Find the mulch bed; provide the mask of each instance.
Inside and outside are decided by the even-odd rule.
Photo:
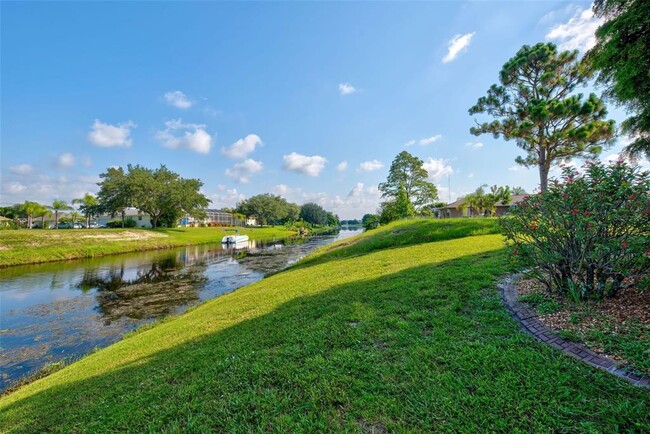
[[[616,297],[598,301],[587,301],[579,303],[574,303],[556,294],[549,294],[544,285],[535,279],[523,278],[517,283],[517,291],[520,299],[526,295],[539,294],[552,298],[560,306],[558,311],[551,313],[538,312],[534,303],[527,304],[537,315],[539,320],[550,329],[556,332],[569,332],[574,336],[584,336],[589,332],[593,330],[624,335],[628,333],[630,324],[634,323],[636,327],[641,326],[650,334],[650,293],[635,286],[631,286],[620,290]],[[582,343],[596,353],[618,361],[625,365],[629,364],[621,354],[612,354],[592,342],[587,341]]]

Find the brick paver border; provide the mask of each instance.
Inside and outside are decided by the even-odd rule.
[[[594,367],[605,370],[628,381],[634,385],[644,387],[650,387],[650,377],[639,374],[631,370],[619,367],[615,361],[594,352],[582,345],[562,339],[540,321],[535,312],[527,308],[525,304],[517,300],[517,283],[521,277],[520,273],[505,278],[499,285],[504,303],[512,315],[519,323],[523,329],[531,334],[539,341],[547,344],[565,353]]]

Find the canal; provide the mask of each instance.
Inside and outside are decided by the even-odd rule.
[[[180,314],[193,306],[259,280],[267,275],[284,269],[317,248],[362,231],[343,231],[331,236],[317,236],[304,240],[291,240],[268,242],[249,241],[244,248],[224,248],[219,244],[203,245],[111,256],[95,259],[15,267],[0,269],[0,392],[22,377],[31,375],[50,363],[76,359],[96,349],[105,347],[121,339],[124,334],[157,319]]]

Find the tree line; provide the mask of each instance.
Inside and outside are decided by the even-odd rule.
[[[175,226],[180,218],[187,215],[200,219],[205,217],[205,209],[211,201],[200,192],[203,182],[193,178],[186,179],[162,165],[156,169],[151,169],[138,165],[128,165],[126,169],[119,167],[112,167],[100,174],[99,191],[97,195],[87,194],[81,198],[74,199],[71,205],[78,205],[78,211],[66,202],[61,200],[54,200],[50,206],[31,201],[10,207],[0,208],[0,215],[13,219],[23,217],[27,219],[27,228],[33,228],[35,219],[40,218],[42,228],[46,217],[54,216],[54,227],[59,229],[60,213],[71,210],[70,217],[73,223],[84,217],[86,221],[86,227],[90,227],[92,218],[105,214],[121,217],[123,228],[126,223],[125,213],[127,208],[134,208],[150,216],[152,227]],[[262,225],[294,223],[300,221],[319,226],[338,226],[339,221],[337,216],[314,203],[307,203],[301,206],[288,202],[284,198],[266,193],[254,196],[237,204],[235,210],[226,210],[241,216],[254,217]]]

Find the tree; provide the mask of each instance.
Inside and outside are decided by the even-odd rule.
[[[61,200],[54,200],[51,209],[54,210],[55,218],[55,228],[58,229],[59,212],[61,211],[73,209],[65,201]]]
[[[39,204],[39,208],[37,210],[34,214],[34,217],[40,217],[41,219],[41,228],[45,229],[45,227],[44,218],[47,216],[51,216],[52,214],[50,210],[45,206]]]
[[[319,205],[315,203],[307,203],[302,205],[300,209],[300,218],[305,221],[314,225],[326,225],[328,222],[328,216],[327,212]]]
[[[82,212],[86,219],[86,228],[90,227],[90,220],[92,216],[97,215],[99,210],[97,198],[93,194],[88,193],[82,198],[77,198],[72,200],[72,204],[80,204],[79,209]]]
[[[149,215],[154,228],[159,227],[159,221],[162,217],[167,226],[173,226],[178,219],[184,214],[188,214],[198,218],[203,215],[203,209],[211,202],[199,191],[203,184],[199,179],[186,179],[162,165],[157,169],[153,170],[138,165],[134,166],[128,165],[128,173],[126,177],[131,206]]]
[[[287,201],[280,196],[265,193],[254,196],[237,204],[236,211],[247,216],[256,217],[258,221],[261,225],[274,224],[280,224],[289,214],[289,205]]]
[[[470,115],[486,113],[497,119],[489,123],[483,123],[469,129],[473,135],[491,134],[496,138],[502,137],[506,140],[515,140],[517,145],[527,153],[524,157],[517,157],[516,162],[526,167],[538,166],[541,192],[546,191],[548,184],[548,173],[554,164],[576,157],[594,157],[600,153],[604,145],[611,144],[615,129],[613,120],[604,120],[607,112],[603,102],[593,93],[584,101],[582,94],[571,94],[577,86],[584,85],[589,78],[589,73],[583,64],[577,60],[578,51],[559,53],[553,43],[539,43],[534,46],[524,45],[503,67],[500,73],[500,85],[493,84],[484,97],[479,98],[478,103],[469,109]]]
[[[98,213],[105,212],[109,214],[113,217],[117,214],[121,212],[122,222],[122,226],[124,229],[125,221],[125,209],[131,205],[131,194],[129,190],[129,184],[127,179],[127,175],[122,167],[117,168],[108,168],[106,172],[99,175],[102,180],[99,184],[100,190],[98,194]]]
[[[511,189],[511,194],[514,195],[526,195],[527,193],[525,189],[519,186]]]
[[[341,225],[338,215],[336,215],[331,212],[327,212],[327,225],[333,227],[337,227]]]
[[[622,130],[635,140],[626,147],[627,152],[634,155],[644,154],[650,158],[650,78],[648,74],[650,69],[650,3],[646,0],[594,0],[593,9],[596,16],[607,20],[596,32],[597,44],[586,54],[586,59],[597,71],[597,81],[606,87],[606,97],[626,107],[632,115],[622,125]]]
[[[27,228],[32,230],[34,216],[46,208],[40,204],[36,202],[29,201],[25,201],[24,203],[19,206],[19,213],[27,217]]]
[[[390,200],[396,200],[402,187],[406,194],[406,199],[412,204],[415,211],[418,212],[424,208],[429,206],[437,200],[437,189],[435,185],[427,180],[429,175],[422,160],[405,151],[401,151],[392,162],[386,182],[379,184],[378,188],[382,193],[382,198],[386,198]]]
[[[374,229],[378,227],[380,223],[380,218],[378,215],[374,214],[365,214],[362,218],[362,224],[365,229],[368,230]]]

